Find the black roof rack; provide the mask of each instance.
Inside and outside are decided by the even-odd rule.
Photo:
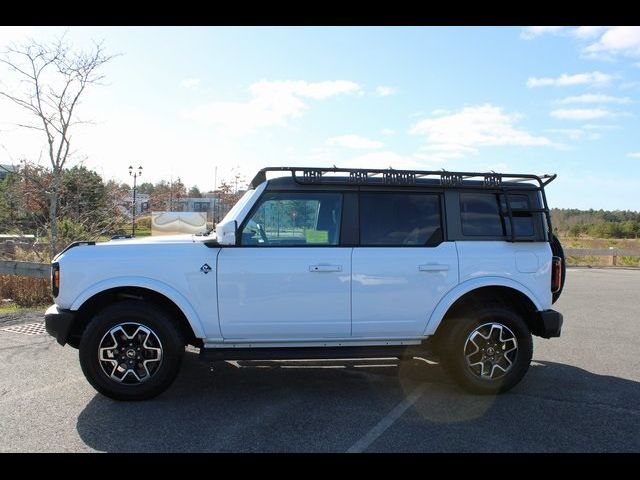
[[[517,182],[535,181],[541,189],[555,179],[557,175],[509,174],[490,172],[457,172],[442,170],[437,171],[382,169],[371,169],[307,167],[268,167],[260,170],[252,180],[251,187],[255,188],[261,183],[267,180],[266,176],[267,172],[290,172],[295,182],[302,185],[319,184],[341,184],[360,185],[381,184],[401,186],[406,185],[416,185],[419,180],[426,179],[439,180],[439,186],[446,187],[475,186],[475,188],[484,186],[494,188],[502,186],[504,181]],[[328,174],[342,173],[347,175],[341,176],[329,175]]]
[[[521,240],[515,233],[514,217],[513,213],[543,213],[547,224],[548,241],[552,240],[552,228],[549,210],[544,187],[557,178],[556,174],[535,175],[531,174],[508,174],[492,172],[456,172],[443,170],[435,171],[383,169],[364,169],[309,167],[268,167],[260,170],[252,180],[251,187],[255,188],[260,184],[267,180],[266,176],[267,172],[290,172],[293,179],[297,184],[304,185],[333,184],[366,185],[416,186],[424,185],[424,180],[429,180],[443,188],[489,188],[495,191],[497,189],[505,196],[506,212],[500,213],[510,219],[511,231],[509,241],[515,242]],[[539,209],[512,209],[509,194],[515,192],[512,186],[520,182],[535,182],[538,186],[532,185],[541,192],[543,207]],[[344,173],[344,176],[327,175]]]

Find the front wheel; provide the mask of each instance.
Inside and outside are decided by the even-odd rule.
[[[104,395],[117,400],[143,400],[157,396],[169,387],[178,373],[184,352],[184,341],[179,330],[165,312],[154,306],[142,301],[126,300],[108,307],[96,316],[89,324],[83,334],[79,347],[80,363],[85,377],[96,390]]]
[[[526,323],[520,315],[506,307],[490,307],[449,319],[451,326],[446,333],[441,350],[443,365],[459,385],[471,393],[490,394],[504,392],[514,387],[525,375],[531,362],[533,347],[531,334]]]

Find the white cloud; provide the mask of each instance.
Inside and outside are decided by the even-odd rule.
[[[579,26],[571,30],[571,34],[575,37],[581,39],[589,39],[597,36],[607,30],[607,27],[603,26]]]
[[[341,94],[362,93],[359,85],[353,82],[341,80],[310,83],[305,81],[270,81],[262,80],[251,85],[249,89],[252,97],[248,102],[214,102],[183,111],[184,117],[196,120],[208,125],[218,125],[229,135],[243,135],[264,127],[286,125],[288,120],[301,116],[309,107],[301,98],[308,98],[316,100],[322,100]]]
[[[190,79],[185,79],[180,82],[180,86],[184,88],[191,89],[193,89],[200,85],[201,80],[198,78],[188,78]]]
[[[628,153],[627,156],[633,158],[640,158],[640,152],[631,152],[633,153]]]
[[[451,111],[447,109],[435,109],[433,110],[432,110],[431,114],[437,116],[441,115],[445,115],[451,113]]]
[[[622,127],[618,125],[596,124],[586,124],[582,126],[583,129],[592,130],[613,130],[622,128]]]
[[[423,145],[418,149],[422,152],[427,152],[427,155],[433,157],[434,155],[440,158],[461,158],[470,153],[473,154],[478,152],[478,149],[474,147],[451,143],[453,144],[433,144]]]
[[[387,128],[385,128],[380,131],[381,134],[386,136],[393,135],[395,134],[395,130]]]
[[[612,114],[609,110],[597,108],[595,109],[560,109],[554,110],[549,114],[552,116],[559,119],[576,120],[590,120],[600,118],[608,117]]]
[[[563,135],[572,140],[583,140],[581,139],[596,140],[602,138],[603,134],[609,131],[622,128],[620,125],[604,124],[586,123],[579,127],[573,128],[566,128],[546,129],[545,132],[553,133]],[[579,113],[581,114],[576,114],[576,118],[571,117],[570,119],[581,120],[580,116],[585,114]]]
[[[583,85],[600,86],[608,84],[614,77],[611,75],[605,74],[598,71],[587,73],[583,73],[570,75],[564,74],[556,78],[546,77],[541,78],[533,77],[529,77],[527,81],[527,86],[531,88],[533,87],[552,86],[566,86]]]
[[[619,88],[622,90],[636,89],[640,86],[640,82],[636,81],[632,81],[628,82],[625,82],[621,84],[620,84]]]
[[[573,140],[577,140],[583,137],[585,133],[582,129],[576,128],[578,129],[550,129],[544,130],[551,133],[556,133],[564,135],[568,137]]]
[[[397,89],[393,87],[385,86],[377,86],[376,89],[376,95],[384,97],[385,96],[389,96],[393,95],[397,93]]]
[[[617,97],[601,94],[582,94],[584,95],[566,97],[559,102],[564,104],[577,103],[609,103],[624,104],[628,104],[632,102],[629,97]]]
[[[535,136],[514,126],[520,116],[516,114],[505,114],[501,108],[489,104],[467,107],[449,115],[421,120],[410,129],[410,133],[424,136],[427,143],[420,149],[431,155],[431,159],[444,159],[459,158],[468,154],[477,153],[479,147],[504,146],[549,146],[553,143],[547,138],[540,136]]]
[[[528,26],[523,29],[521,33],[521,37],[525,39],[532,39],[536,37],[540,36],[544,34],[557,34],[562,32],[565,27],[559,26]]]
[[[322,100],[339,94],[352,93],[361,93],[361,87],[354,82],[341,80],[337,81],[308,82],[304,81],[272,81],[262,80],[250,86],[249,91],[256,97],[265,97],[278,98],[284,96],[297,96],[311,98],[318,100]]]
[[[339,146],[354,149],[378,149],[385,145],[382,142],[373,140],[358,135],[350,134],[329,138],[326,142],[326,144],[332,146]]]
[[[524,28],[521,33],[521,37],[525,39],[531,39],[548,34],[565,36],[569,35],[582,40],[587,40],[598,36],[611,27],[601,26],[579,26],[575,27],[563,26],[530,26]]]
[[[348,168],[363,168],[384,169],[388,168],[401,169],[420,169],[424,168],[424,164],[420,162],[416,158],[399,154],[391,151],[382,151],[380,152],[372,152],[368,153],[348,159],[339,165]]]
[[[640,57],[640,26],[579,26],[577,27],[526,27],[521,33],[521,38],[530,39],[546,34],[563,35],[569,35],[586,45],[582,50],[583,54],[588,58],[600,60],[611,60],[617,55]]]
[[[585,48],[584,52],[588,54],[600,54],[604,53],[614,55],[640,56],[640,26],[616,26],[607,28],[597,42],[593,43]]]

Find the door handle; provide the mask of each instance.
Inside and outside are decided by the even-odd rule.
[[[328,265],[324,264],[326,265],[310,265],[309,267],[309,271],[312,272],[341,272],[342,270],[342,266],[340,265]]]
[[[448,265],[438,264],[424,264],[418,266],[419,271],[430,272],[435,272],[446,271],[450,270]]]

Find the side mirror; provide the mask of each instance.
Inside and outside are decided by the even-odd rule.
[[[237,221],[233,221],[218,225],[216,229],[216,237],[219,244],[224,245],[235,245],[237,236]]]

